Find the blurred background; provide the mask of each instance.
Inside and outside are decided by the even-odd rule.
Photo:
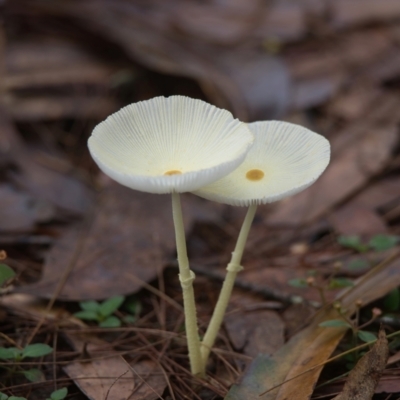
[[[280,224],[306,223],[336,209],[329,221],[338,232],[371,233],[384,231],[400,218],[400,209],[396,199],[399,181],[398,126],[400,118],[400,2],[396,0],[249,0],[170,1],[88,0],[75,1],[15,0],[2,2],[1,134],[0,139],[1,163],[9,166],[6,177],[35,196],[68,211],[83,212],[89,202],[81,183],[93,167],[84,144],[94,125],[124,105],[156,96],[179,94],[203,99],[231,111],[240,120],[281,119],[304,125],[328,137],[333,146],[333,163],[318,184],[278,208],[271,221]],[[344,203],[381,175],[385,178],[378,188],[343,207]],[[27,220],[46,220],[51,212],[42,203]],[[3,191],[9,198],[18,197],[9,184]],[[9,223],[18,227],[20,217]],[[55,172],[62,172],[62,178],[55,178]],[[81,179],[67,179],[71,174]]]
[[[317,271],[324,280],[339,274],[354,279],[387,257],[387,251],[400,244],[400,0],[0,0],[1,14],[0,39],[0,249],[0,257],[17,272],[17,279],[8,290],[59,301],[64,311],[73,312],[79,307],[72,302],[133,294],[141,306],[135,312],[134,327],[153,328],[157,339],[162,331],[181,332],[183,313],[159,296],[156,287],[180,305],[181,291],[177,277],[169,198],[132,191],[110,182],[98,170],[88,154],[86,141],[95,125],[125,105],[157,96],[182,95],[199,98],[226,109],[243,121],[278,119],[300,124],[329,138],[332,148],[332,162],[320,179],[305,192],[259,209],[246,248],[243,273],[239,274],[231,306],[236,311],[227,317],[222,348],[245,354],[245,361],[232,352],[226,357],[235,368],[234,374],[219,358],[214,360],[215,394],[225,395],[244,367],[258,353],[272,354],[312,316],[315,308],[293,303],[294,296],[319,303],[319,294],[311,287],[290,284]],[[221,205],[186,195],[183,201],[189,253],[196,279],[200,331],[204,331],[211,314],[245,210]],[[173,343],[171,348],[156,347],[157,352],[142,353],[148,344],[146,336],[138,334],[117,349],[133,351],[132,366],[141,358],[144,377],[162,362],[177,393],[190,393],[192,385],[180,386],[181,365],[186,349]],[[6,310],[0,313],[1,330],[17,341],[26,336],[38,341],[52,337],[53,324],[31,333],[39,316],[9,296],[0,299]],[[61,343],[61,352],[81,349],[67,332],[63,333],[69,345]],[[57,374],[49,367],[43,368],[48,380],[66,374],[58,365]],[[159,391],[163,394],[166,384],[162,377]],[[71,379],[83,374],[67,371]],[[398,376],[393,392],[400,392]],[[17,389],[25,396],[26,384]],[[79,388],[89,397],[90,388]],[[392,276],[399,276],[399,262]],[[13,318],[23,309],[22,318]]]

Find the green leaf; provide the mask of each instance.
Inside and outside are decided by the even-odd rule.
[[[103,317],[107,317],[109,316],[121,306],[125,299],[125,297],[123,296],[115,296],[109,299],[108,299],[101,303],[99,308],[99,312]]]
[[[8,265],[4,264],[0,264],[0,286],[1,286],[10,279],[14,277],[16,274],[13,269],[11,269]]]
[[[44,381],[45,379],[44,375],[40,370],[36,369],[28,369],[30,370],[26,370],[22,371],[22,373],[25,377],[27,379],[31,382],[37,382]]]
[[[22,351],[15,347],[5,348],[0,347],[0,359],[6,360],[9,359],[16,359],[21,355]]]
[[[66,397],[68,393],[68,389],[67,388],[63,388],[58,390],[57,390],[51,393],[50,398],[51,396],[51,400],[62,400]]]
[[[329,283],[328,289],[334,289],[348,287],[354,286],[354,284],[352,280],[345,278],[332,278]]]
[[[347,265],[347,268],[350,270],[356,271],[362,269],[364,269],[370,267],[370,263],[366,260],[362,259],[351,260]]]
[[[304,288],[308,287],[307,281],[305,279],[301,278],[296,278],[288,281],[288,284],[291,286],[298,288]]]
[[[128,312],[136,317],[139,315],[142,309],[141,302],[134,298],[129,298],[124,304],[124,309]]]
[[[337,328],[342,327],[351,327],[351,325],[345,321],[341,319],[336,319],[334,320],[328,320],[321,323],[318,325],[321,327]]]
[[[8,395],[4,394],[5,393],[0,392],[0,400],[7,400],[8,399]]]
[[[35,344],[32,344],[25,347],[22,352],[22,358],[29,357],[33,358],[34,357],[39,357],[47,355],[53,352],[53,348],[49,346],[50,345],[39,343]]]
[[[359,331],[358,331],[357,335],[360,339],[361,340],[365,342],[370,342],[376,340],[377,340],[377,336],[374,333],[366,331],[361,330]]]
[[[400,305],[400,292],[398,288],[397,288],[390,292],[389,292],[387,296],[385,296],[384,300],[384,304],[385,310],[390,311],[396,311],[399,309]]]
[[[96,301],[91,300],[89,301],[80,302],[79,304],[82,310],[87,311],[97,312],[99,310],[100,304]]]
[[[105,328],[110,328],[119,327],[121,326],[121,322],[120,319],[114,316],[110,316],[103,321],[99,323],[99,326]]]
[[[359,252],[364,252],[368,250],[368,246],[362,243],[360,237],[356,235],[349,235],[347,236],[343,235],[338,237],[338,243],[344,247],[350,248],[355,250]]]
[[[99,319],[99,314],[93,311],[80,311],[73,314],[76,318],[78,318],[82,320],[87,320],[98,321]]]
[[[21,397],[12,396],[8,397],[8,400],[28,400],[24,397]]]
[[[369,245],[370,247],[376,251],[382,251],[387,250],[394,247],[400,241],[400,237],[396,236],[381,234],[375,236],[370,240]]]

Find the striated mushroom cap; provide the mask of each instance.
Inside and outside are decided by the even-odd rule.
[[[255,141],[242,164],[232,172],[219,180],[201,188],[193,192],[197,195],[207,199],[235,206],[247,206],[251,204],[263,204],[276,201],[302,191],[316,181],[328,165],[330,158],[330,144],[324,137],[305,128],[294,124],[277,121],[261,121],[248,124],[255,137]]]
[[[126,106],[96,126],[88,142],[89,150],[94,160],[103,172],[121,184],[140,191],[154,193],[165,193],[194,191],[219,179],[231,172],[240,165],[253,142],[254,138],[247,125],[234,118],[230,112],[220,109],[205,102],[182,96],[173,96],[168,98],[158,97]]]

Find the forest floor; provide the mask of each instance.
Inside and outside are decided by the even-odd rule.
[[[367,0],[361,14],[354,11],[354,1],[321,1],[312,9],[312,1],[276,2],[268,8],[255,1],[237,1],[224,7],[215,4],[173,1],[167,6],[155,0],[145,7],[129,1],[82,1],[78,3],[15,0],[4,6],[6,17],[1,31],[4,66],[1,72],[0,151],[0,398],[99,400],[206,399],[331,399],[343,391],[341,399],[398,399],[400,395],[400,26],[400,6],[395,1],[382,0],[379,14]],[[290,198],[258,208],[224,324],[208,363],[206,380],[191,376],[185,339],[181,288],[178,280],[170,197],[137,192],[120,186],[98,171],[87,150],[87,140],[94,126],[125,104],[173,93],[199,98],[228,109],[244,121],[277,118],[305,126],[329,139],[333,155],[328,169],[312,187]],[[200,335],[205,334],[246,209],[210,202],[185,193],[182,200],[190,263],[193,271]],[[358,398],[351,391],[351,385],[363,390]]]

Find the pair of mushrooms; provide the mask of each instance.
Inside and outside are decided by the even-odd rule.
[[[240,264],[247,236],[258,205],[276,201],[299,192],[312,184],[328,166],[330,155],[329,142],[323,137],[303,127],[288,123],[275,121],[264,121],[247,124],[233,118],[231,113],[201,101],[181,96],[173,96],[168,98],[159,97],[129,105],[110,116],[95,128],[88,142],[90,152],[94,160],[103,172],[121,184],[136,190],[157,194],[171,193],[179,269],[179,278],[182,286],[187,340],[191,370],[194,375],[204,376],[206,363],[222,322],[237,273],[243,268]],[[248,206],[248,211],[240,232],[217,304],[203,340],[199,340],[193,284],[195,276],[189,267],[179,193],[192,192],[200,197],[235,206]]]

